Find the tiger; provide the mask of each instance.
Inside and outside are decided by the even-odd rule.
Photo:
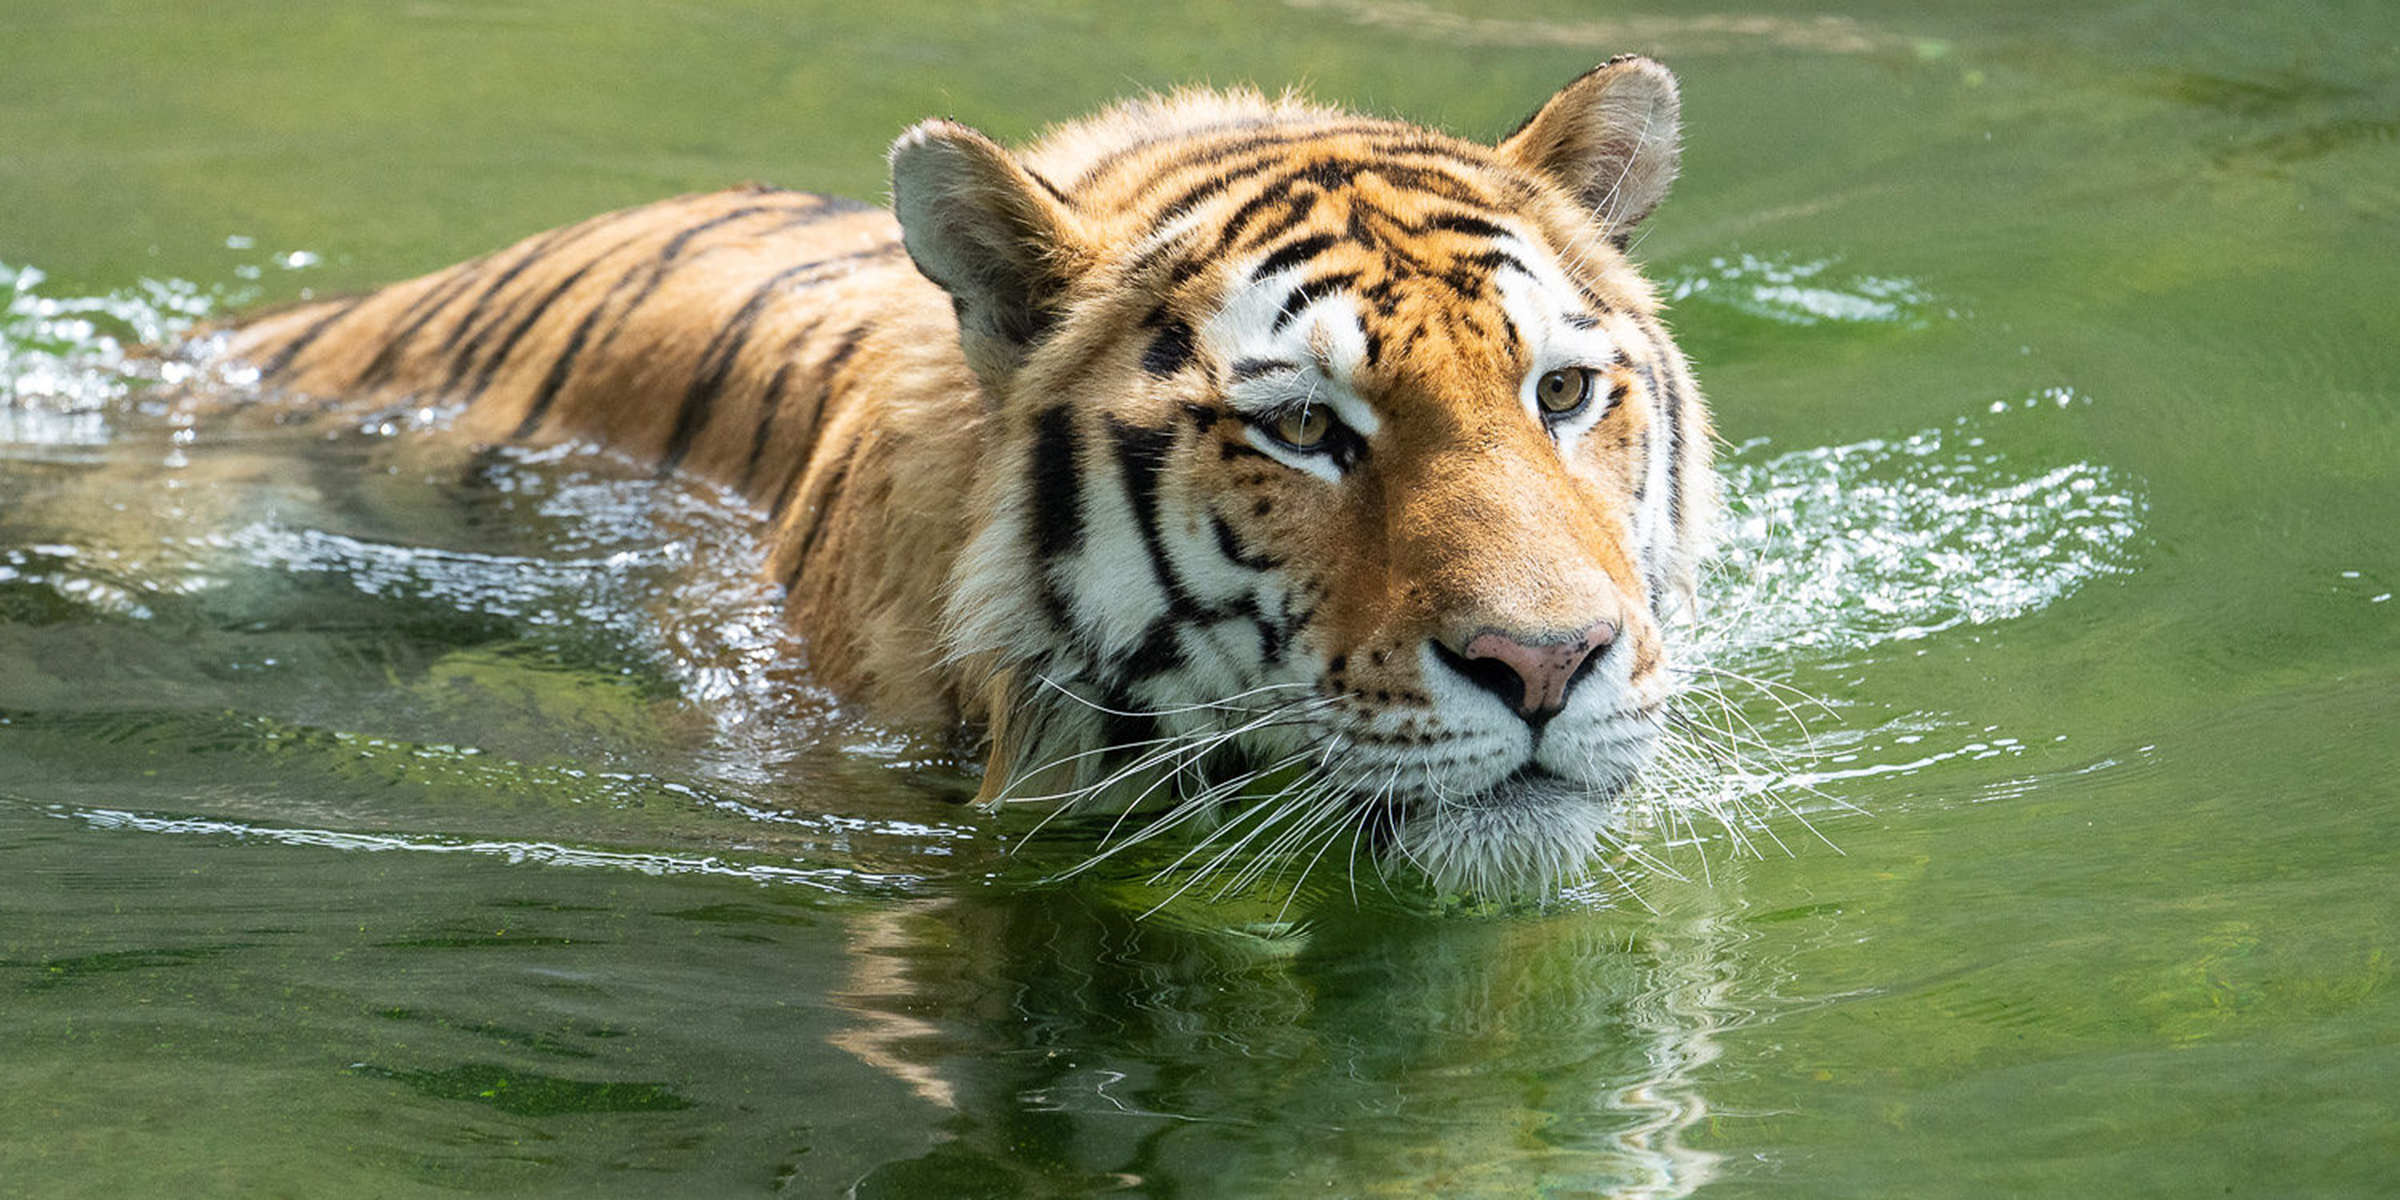
[[[1674,75],[1650,58],[1622,55],[1577,77],[1492,144],[1254,89],[1168,91],[1126,100],[1013,149],[950,119],[917,123],[891,146],[889,208],[756,184],[603,214],[413,280],[237,322],[219,344],[262,395],[361,405],[435,406],[479,444],[578,442],[713,485],[756,511],[795,640],[815,680],[888,727],[967,730],[983,760],[983,803],[1154,817],[1095,858],[1184,820],[1211,831],[1220,865],[1279,849],[1412,863],[1438,885],[1480,895],[1552,889],[1588,870],[1620,795],[1658,748],[1681,669],[1669,641],[1686,625],[1720,507],[1706,404],[1628,248],[1680,166],[1680,100]]]

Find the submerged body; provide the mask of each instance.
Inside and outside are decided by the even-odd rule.
[[[961,358],[948,300],[910,265],[890,212],[830,197],[750,187],[653,203],[548,232],[471,262],[362,296],[275,314],[237,331],[231,352],[260,369],[262,385],[302,396],[457,406],[456,428],[479,441],[580,439],[727,486],[772,516],[768,569],[789,586],[793,621],[811,634],[812,669],[827,683],[898,723],[956,722],[969,698],[939,667],[938,593],[966,526],[958,488],[981,454],[983,403]]]
[[[1178,815],[1285,817],[1292,847],[1370,836],[1449,882],[1488,890],[1551,882],[1582,865],[1613,796],[1646,758],[1673,690],[1667,628],[1708,540],[1715,503],[1705,411],[1648,287],[1621,255],[1626,232],[1661,198],[1675,167],[1676,97],[1664,69],[1634,58],[1580,78],[1496,148],[1286,100],[1205,92],[1127,104],[1012,154],[962,126],[928,122],[894,147],[895,212],[762,187],[684,198],[599,217],[407,284],[252,321],[230,343],[268,390],[361,403],[451,405],[471,438],[588,441],[732,488],[769,516],[769,559],[819,679],[889,721],[976,723],[990,734],[989,798],[1172,805]]]

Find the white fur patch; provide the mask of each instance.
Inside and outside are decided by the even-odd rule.
[[[1280,368],[1236,380],[1227,392],[1227,402],[1246,417],[1260,417],[1296,404],[1326,404],[1342,424],[1362,437],[1372,437],[1383,427],[1382,415],[1360,395],[1353,383],[1366,358],[1366,336],[1354,299],[1344,288],[1326,292],[1286,319],[1281,312],[1284,299],[1308,269],[1304,263],[1242,286],[1206,322],[1199,334],[1203,346],[1220,362],[1231,364],[1280,364]],[[1333,483],[1341,472],[1323,456],[1298,452],[1250,427],[1245,434],[1251,445],[1280,462]]]
[[[1572,454],[1579,439],[1605,415],[1606,396],[1595,397],[1585,410],[1564,421],[1551,422],[1541,408],[1536,394],[1539,380],[1552,370],[1581,368],[1598,371],[1619,357],[1619,346],[1604,325],[1581,329],[1568,315],[1584,311],[1579,294],[1544,254],[1521,244],[1511,244],[1510,251],[1536,273],[1534,279],[1506,267],[1494,272],[1494,283],[1504,309],[1528,343],[1530,365],[1519,385],[1520,400],[1531,418],[1548,426],[1564,455]]]

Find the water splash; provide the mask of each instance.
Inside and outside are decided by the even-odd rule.
[[[1921,326],[1933,297],[1910,279],[1868,274],[1844,275],[1835,272],[1839,259],[1768,258],[1746,253],[1712,258],[1705,268],[1669,273],[1660,278],[1661,291],[1673,303],[1702,303],[1730,309],[1784,325],[1892,325],[1906,327]]]
[[[1811,818],[1850,807],[1838,795],[1842,783],[2030,752],[2026,741],[1953,714],[1906,713],[1877,722],[1793,681],[1872,658],[1884,647],[2024,617],[2059,603],[2096,580],[2135,569],[2146,503],[2137,487],[2106,465],[2079,461],[2025,466],[1995,448],[1987,432],[1993,417],[2019,409],[2061,409],[2090,402],[2070,389],[2051,389],[1906,437],[1771,453],[1763,442],[1741,448],[1723,464],[1728,504],[1721,552],[1701,590],[1710,605],[1692,639],[1689,691],[1679,706],[1681,727],[1629,801],[1638,815],[1624,850],[1646,864],[1645,835],[1673,845],[1705,843],[1713,824],[1740,854],[1791,846],[1774,826],[1784,817],[1827,842]],[[1613,877],[1585,897],[1603,903],[1631,889]]]
[[[128,289],[91,296],[58,296],[43,291],[49,276],[37,268],[0,263],[0,402],[0,442],[47,444],[94,444],[108,436],[102,414],[142,388],[160,382],[182,382],[195,369],[188,364],[152,359],[139,348],[164,344],[214,313],[249,302],[257,293],[251,286],[207,287],[184,280],[141,279]]]
[[[1963,418],[1949,429],[1757,457],[1761,446],[1737,454],[1724,465],[1728,512],[1718,571],[1707,589],[1726,616],[1705,628],[1703,652],[1714,658],[1750,663],[1797,656],[1837,660],[1843,653],[2027,615],[2056,602],[2097,578],[2130,570],[2144,504],[2139,494],[2107,466],[2077,461],[2026,470],[1991,448],[1976,423]],[[2038,398],[2077,402],[2073,393],[2049,393]]]

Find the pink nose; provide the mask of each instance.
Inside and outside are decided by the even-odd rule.
[[[1530,721],[1540,722],[1560,711],[1579,670],[1612,642],[1618,631],[1613,623],[1602,620],[1575,634],[1528,644],[1504,632],[1489,631],[1476,635],[1466,643],[1462,657],[1470,667],[1469,676],[1496,693]]]

